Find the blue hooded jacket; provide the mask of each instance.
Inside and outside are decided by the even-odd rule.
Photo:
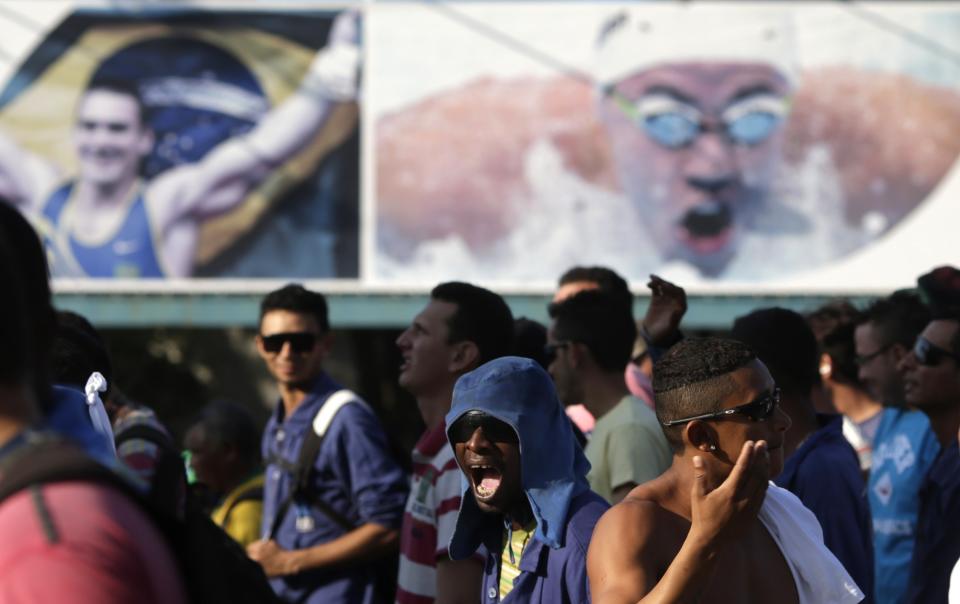
[[[585,568],[587,548],[596,522],[609,506],[600,496],[590,491],[586,476],[590,466],[574,437],[572,429],[555,392],[551,378],[532,360],[516,357],[504,357],[492,361],[461,377],[455,385],[451,410],[446,417],[447,430],[468,411],[481,411],[510,425],[518,433],[522,486],[537,524],[533,539],[524,551],[519,566],[521,572],[506,600],[512,602],[588,602],[590,598]],[[482,603],[499,602],[498,582],[504,523],[501,515],[484,513],[479,509],[467,477],[462,476],[464,494],[449,549],[450,557],[457,560],[472,556],[483,543],[488,552]]]

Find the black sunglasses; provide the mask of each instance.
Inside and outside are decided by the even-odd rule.
[[[770,417],[781,400],[781,391],[778,387],[772,391],[764,394],[753,401],[736,407],[716,412],[662,422],[662,425],[667,427],[681,424],[696,420],[707,420],[722,419],[734,415],[745,415],[752,421],[763,421]]]
[[[465,443],[471,438],[477,428],[482,428],[484,436],[488,441],[501,443],[518,444],[517,434],[511,426],[485,413],[477,411],[469,411],[455,422],[448,430],[448,436],[451,444]]]
[[[937,346],[922,336],[918,336],[913,349],[913,353],[918,363],[924,366],[936,366],[945,358],[950,358],[956,360],[960,360],[956,354]]]
[[[277,353],[281,351],[285,343],[289,343],[292,353],[303,353],[311,351],[315,346],[317,338],[315,334],[307,332],[291,332],[287,333],[280,333],[267,336],[261,335],[261,339],[264,350],[271,353]]]
[[[859,366],[863,366],[879,356],[888,350],[894,345],[891,343],[880,348],[872,353],[864,355],[857,355],[855,358],[855,363]]]

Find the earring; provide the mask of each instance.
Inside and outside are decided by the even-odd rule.
[[[717,450],[717,446],[715,444],[711,444],[709,447],[710,452],[711,451],[715,451]]]

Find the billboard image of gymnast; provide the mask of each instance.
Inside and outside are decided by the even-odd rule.
[[[371,23],[371,51],[379,56],[370,78],[376,147],[376,279],[391,282],[434,282],[451,277],[517,283],[550,283],[569,266],[601,263],[638,282],[654,271],[686,284],[789,283],[803,277],[810,283],[829,269],[837,285],[851,282],[834,270],[868,253],[886,255],[926,206],[960,221],[960,205],[946,206],[943,189],[960,150],[960,66],[946,46],[960,38],[960,7],[954,4],[885,7],[881,17],[903,29],[881,27],[850,9],[827,5],[779,5],[652,2],[622,6],[611,4],[504,4],[380,7]],[[907,233],[915,240],[949,249],[936,228]],[[873,276],[856,275],[862,285],[885,287],[884,265]],[[406,63],[421,65],[416,78],[404,80],[396,75]]]
[[[295,277],[356,277],[358,273],[358,83],[361,19],[357,13],[313,12],[306,13],[173,11],[128,13],[102,11],[76,11],[45,35],[7,83],[0,100],[0,197],[19,208],[36,226],[47,247],[54,277],[74,278]]]

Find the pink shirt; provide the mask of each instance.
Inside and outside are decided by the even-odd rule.
[[[28,602],[69,602],[77,604],[176,604],[186,602],[185,592],[176,567],[176,562],[163,537],[137,505],[112,488],[89,483],[68,482],[45,485],[41,489],[44,506],[49,512],[56,538],[53,543],[47,536],[31,489],[10,496],[0,506],[0,601],[5,603]]]

